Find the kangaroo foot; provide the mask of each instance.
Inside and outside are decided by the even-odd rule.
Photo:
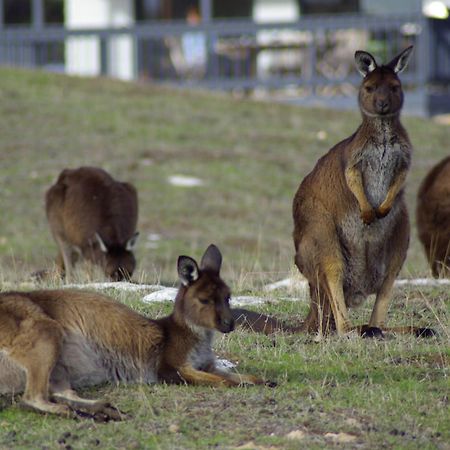
[[[418,328],[415,332],[416,337],[424,338],[428,338],[432,337],[437,336],[437,334],[435,330],[431,328],[425,328]]]
[[[380,340],[385,338],[381,329],[377,327],[370,327],[366,326],[368,327],[363,327],[361,331],[361,336],[364,338],[375,338]]]
[[[25,409],[47,414],[53,414],[64,417],[69,418],[74,418],[74,413],[69,406],[60,404],[56,404],[45,400],[27,399],[22,399],[20,406]]]
[[[68,407],[74,411],[78,418],[90,418],[97,422],[121,421],[130,418],[127,414],[107,402],[82,399],[76,400],[69,400],[65,398],[54,396],[55,401],[59,403],[63,406],[69,405]]]

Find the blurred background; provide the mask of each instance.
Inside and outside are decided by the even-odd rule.
[[[126,80],[145,80],[223,90],[264,98],[268,97],[305,104],[323,104],[345,108],[355,108],[355,86],[360,81],[353,64],[353,51],[364,48],[383,60],[411,44],[416,44],[415,56],[403,81],[411,92],[406,105],[406,110],[420,116],[445,112],[449,107],[450,51],[450,22],[448,18],[449,0],[264,0],[0,0],[0,64],[36,67],[73,74],[91,76],[106,75]]]
[[[449,128],[450,96],[450,0],[115,0],[0,0],[0,281],[30,279],[30,272],[52,266],[57,251],[44,214],[44,194],[64,168],[86,165],[102,167],[117,179],[132,182],[139,192],[139,213],[136,280],[172,284],[176,279],[176,258],[180,253],[200,257],[207,245],[214,242],[223,250],[225,275],[235,290],[245,292],[295,273],[291,210],[292,200],[301,180],[328,149],[355,131],[360,121],[356,98],[360,77],[354,67],[354,51],[360,48],[372,52],[380,62],[386,62],[408,45],[415,44],[413,56],[401,78],[405,88],[404,122],[415,149],[406,191],[412,225],[411,247],[401,276],[423,276],[431,274],[415,230],[416,195],[420,183],[432,166],[449,154]]]

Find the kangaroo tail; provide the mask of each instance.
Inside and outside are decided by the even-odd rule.
[[[291,333],[299,333],[303,331],[303,326],[291,326],[276,318],[253,311],[237,308],[232,308],[232,315],[235,322],[243,327],[252,331],[268,335],[278,331],[281,331]]]

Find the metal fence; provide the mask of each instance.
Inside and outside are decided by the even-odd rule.
[[[361,79],[354,69],[353,56],[356,49],[367,49],[384,61],[408,45],[413,44],[417,47],[407,72],[402,77],[404,84],[418,94],[425,108],[429,107],[427,86],[431,82],[442,90],[448,89],[450,77],[450,32],[449,21],[431,21],[418,14],[395,16],[338,15],[304,17],[294,23],[258,24],[250,20],[211,20],[194,27],[182,22],[147,22],[124,28],[69,30],[59,26],[46,26],[40,21],[29,26],[0,28],[0,64],[64,71],[67,67],[67,42],[79,39],[90,39],[98,43],[99,72],[103,75],[112,75],[114,54],[110,50],[112,41],[120,37],[127,37],[132,44],[131,64],[134,77],[175,84],[226,90],[252,91],[256,89],[291,92],[299,99],[317,97],[334,98],[352,93]]]

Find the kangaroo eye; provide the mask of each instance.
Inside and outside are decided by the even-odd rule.
[[[200,303],[204,304],[205,305],[209,304],[210,303],[209,299],[199,299]]]
[[[398,86],[394,85],[396,86],[391,86],[391,92],[395,93],[398,92],[399,88],[399,86]]]
[[[375,88],[372,86],[367,86],[366,85],[365,90],[367,93],[371,93],[374,92]]]

